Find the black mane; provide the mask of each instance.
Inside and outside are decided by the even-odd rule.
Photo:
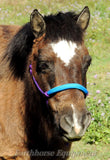
[[[76,24],[76,20],[77,22],[78,15],[74,14],[73,12],[69,12],[65,13],[59,12],[58,14],[54,15],[45,16],[44,19],[46,23],[47,28],[46,37],[48,39],[53,40],[51,41],[56,41],[60,39],[64,39],[69,41],[69,40],[77,42],[81,43],[80,42],[82,41],[83,37],[83,32],[79,25]]]
[[[33,43],[34,36],[31,29],[30,23],[25,24],[20,30],[13,38],[8,46],[5,56],[7,57],[8,55],[9,66],[12,71],[12,73],[16,78],[20,78],[23,79],[27,64],[27,60],[31,52]],[[63,13],[59,12],[61,13],[59,13],[55,15],[44,16],[44,19],[46,23],[46,36],[45,38],[50,40],[53,41],[58,41],[59,39],[63,39],[79,42],[79,43],[82,41],[83,37],[83,32],[79,25],[76,24],[76,21],[78,16],[71,12]]]
[[[12,71],[12,75],[16,76],[15,77],[15,78],[19,78],[23,79],[25,71],[26,71],[27,61],[29,55],[30,55],[32,48],[34,36],[31,30],[31,28],[30,23],[27,23],[27,24],[23,26],[21,30],[15,35],[8,46],[7,50],[5,54],[6,58],[8,55],[9,66]]]

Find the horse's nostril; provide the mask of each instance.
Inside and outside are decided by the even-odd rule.
[[[71,117],[69,116],[65,116],[64,118],[67,123],[71,126],[73,127],[74,125],[73,126],[73,121]]]
[[[83,120],[84,127],[86,127],[86,128],[90,125],[91,119],[91,113],[89,112],[87,112],[85,118]]]
[[[65,132],[70,133],[72,129],[72,125],[70,124],[72,124],[71,119],[71,117],[64,115],[63,115],[60,120],[60,126]]]
[[[91,113],[89,112],[87,112],[87,116],[89,120],[90,122],[91,120]]]

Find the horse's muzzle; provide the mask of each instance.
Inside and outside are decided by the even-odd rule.
[[[90,124],[91,120],[91,116],[90,112],[86,112],[86,113],[80,116],[79,116],[74,113],[74,114],[70,116],[71,115],[66,115],[66,114],[61,116],[60,121],[60,127],[62,131],[62,134],[63,138],[69,141],[72,141],[81,139],[81,138],[84,134],[87,128]]]

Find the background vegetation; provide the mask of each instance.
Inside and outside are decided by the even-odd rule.
[[[64,12],[69,11],[73,11],[80,12],[84,6],[89,6],[91,14],[91,19],[89,27],[85,36],[85,41],[93,60],[92,59],[92,64],[88,72],[88,85],[89,95],[87,99],[87,107],[91,112],[92,116],[92,120],[91,124],[82,140],[78,142],[73,143],[72,151],[73,155],[71,156],[69,160],[76,159],[80,160],[84,159],[95,160],[103,160],[105,159],[110,160],[110,0],[83,0],[85,1],[79,0],[23,0],[0,0],[0,24],[11,24],[22,25],[29,21],[29,16],[33,9],[37,8],[42,14],[46,14],[55,13],[59,11],[63,11]]]

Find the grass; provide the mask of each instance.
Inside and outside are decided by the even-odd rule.
[[[91,14],[91,20],[85,37],[85,41],[91,56],[92,56],[92,63],[89,69],[87,74],[88,84],[89,95],[87,99],[87,106],[90,111],[92,115],[92,122],[85,135],[81,141],[73,143],[73,146],[71,152],[73,152],[73,156],[70,157],[69,160],[74,160],[72,159],[79,160],[103,160],[105,159],[110,160],[110,150],[109,152],[110,146],[110,0],[105,1],[101,0],[84,0],[86,1],[78,0],[71,0],[67,1],[61,0],[21,0],[23,1],[15,0],[0,0],[0,24],[13,24],[22,25],[28,21],[29,21],[29,16],[33,9],[37,8],[41,14],[46,14],[55,13],[59,11],[70,11],[74,10],[74,11],[78,12],[82,10],[84,6],[89,6]]]
[[[87,144],[86,144],[82,141],[78,142],[74,142],[73,145],[72,149],[70,153],[70,158],[67,160],[74,160],[72,159],[77,160],[110,160],[110,145],[105,145],[100,143],[100,145],[96,145],[92,144],[93,145]]]

